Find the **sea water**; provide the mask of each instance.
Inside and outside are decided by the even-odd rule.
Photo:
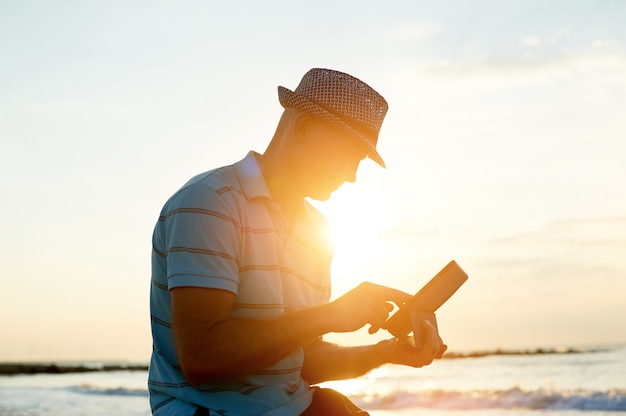
[[[494,354],[471,358],[442,359],[427,367],[418,369],[390,365],[379,368],[358,379],[325,383],[324,386],[334,388],[346,394],[373,416],[406,416],[413,415],[436,416],[544,416],[608,416],[626,412],[626,346],[607,346],[602,347],[559,352],[511,355]],[[97,415],[150,416],[146,384],[147,374],[144,370],[81,373],[0,376],[0,416],[86,416]]]

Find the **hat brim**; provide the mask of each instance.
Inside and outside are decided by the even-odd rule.
[[[313,101],[284,87],[280,86],[278,88],[279,103],[284,107],[293,107],[306,112],[317,118],[325,121],[333,125],[340,127],[355,137],[367,147],[368,151],[368,157],[384,168],[386,167],[382,158],[376,149],[375,144],[372,140],[344,121],[332,113],[328,111]]]

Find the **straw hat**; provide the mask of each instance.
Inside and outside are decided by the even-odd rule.
[[[328,69],[313,68],[305,74],[294,92],[282,86],[278,87],[279,101],[283,107],[293,107],[305,111],[315,117],[342,128],[363,142],[370,150],[369,157],[383,167],[384,163],[376,148],[379,131],[388,108],[386,100],[367,84],[348,74]]]

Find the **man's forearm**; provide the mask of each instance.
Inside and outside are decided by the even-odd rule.
[[[321,341],[317,341],[305,347],[305,360],[301,376],[310,383],[315,384],[326,381],[354,378],[365,374],[371,370],[389,362],[393,341],[387,340],[377,344],[365,346],[345,347]]]
[[[279,361],[303,345],[331,330],[328,325],[328,304],[320,307],[291,312],[278,318],[268,320],[240,319],[235,318],[219,321],[209,328],[201,329],[201,325],[197,325],[198,330],[188,334],[179,334],[186,339],[183,351],[179,345],[179,353],[181,364],[189,381],[196,385],[205,384],[212,381],[227,379],[261,370]]]

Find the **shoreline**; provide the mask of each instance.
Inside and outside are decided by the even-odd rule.
[[[452,359],[475,358],[479,358],[491,356],[514,356],[525,355],[532,356],[537,355],[560,354],[570,354],[591,353],[604,352],[609,348],[593,348],[585,349],[569,347],[570,348],[546,348],[524,349],[498,349],[490,351],[480,351],[464,353],[450,352],[445,353],[442,359]]]
[[[76,364],[78,365],[48,363],[0,363],[0,376],[23,375],[46,374],[65,374],[76,373],[99,372],[128,371],[148,371],[148,365],[126,364],[96,365]]]
[[[112,364],[90,364],[86,363],[80,364],[59,363],[49,362],[0,362],[0,376],[26,375],[45,374],[62,374],[96,372],[133,371],[148,371],[148,364],[143,364],[120,363]],[[602,348],[571,348],[546,348],[524,349],[499,349],[464,353],[454,352],[449,352],[445,353],[442,359],[463,359],[480,358],[492,356],[517,356],[524,355],[531,356],[536,355],[559,354],[573,354],[601,352],[605,351],[610,347]]]

